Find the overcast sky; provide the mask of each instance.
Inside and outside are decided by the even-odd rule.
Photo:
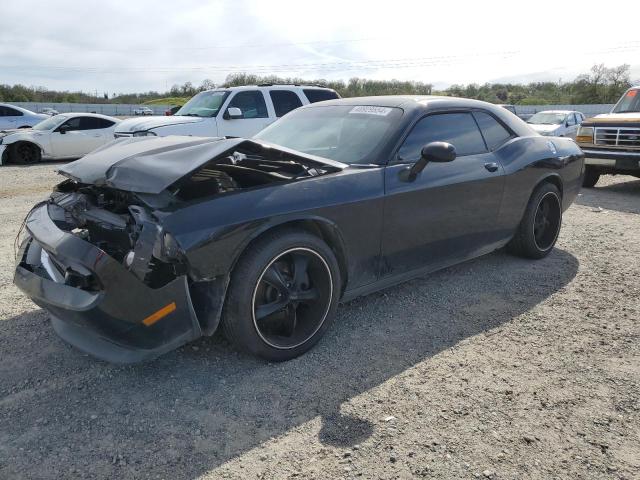
[[[447,2],[408,1],[298,0],[251,0],[111,1],[77,0],[33,1],[25,2],[3,2],[0,33],[0,83],[14,83],[58,89],[108,92],[161,91],[190,80],[197,86],[205,77],[219,83],[232,71],[306,78],[347,79],[354,76],[376,78],[417,80],[443,87],[455,83],[509,81],[570,80],[599,62],[610,66],[631,63],[633,79],[640,79],[638,11],[633,2],[606,1],[606,13],[583,2],[542,1],[528,2],[501,1]]]

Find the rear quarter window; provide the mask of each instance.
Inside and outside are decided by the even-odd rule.
[[[326,89],[304,89],[303,91],[310,103],[313,103],[340,98],[338,94],[335,91]]]
[[[493,151],[513,137],[513,134],[509,131],[499,122],[495,118],[489,114],[484,112],[474,112],[473,114],[479,126],[489,149]]]
[[[287,90],[271,90],[269,94],[273,103],[276,117],[281,117],[290,111],[302,106],[301,100],[295,92]]]

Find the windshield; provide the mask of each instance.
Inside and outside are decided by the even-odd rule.
[[[212,117],[216,116],[229,93],[228,91],[209,91],[199,93],[192,98],[174,114],[176,115],[180,115],[204,117]]]
[[[316,106],[294,110],[259,133],[254,138],[259,139],[291,149],[350,164],[376,163],[373,159],[378,148],[392,131],[392,126],[404,112],[398,108],[367,106],[341,105],[337,106]]]
[[[32,127],[35,130],[46,131],[51,130],[61,123],[67,119],[67,116],[61,115],[55,115],[38,123]]]
[[[615,106],[612,111],[612,113],[640,112],[640,89],[636,89],[632,90],[629,90],[619,101]]]
[[[564,113],[539,112],[535,114],[527,120],[527,123],[532,124],[553,125],[557,124],[561,124],[565,119],[567,115]]]

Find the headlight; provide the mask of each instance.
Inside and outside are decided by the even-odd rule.
[[[157,136],[157,134],[151,131],[137,131],[139,132],[134,132],[133,135],[134,137],[153,136]]]
[[[594,144],[594,127],[586,127],[580,126],[577,131],[576,140],[577,143],[585,143]]]

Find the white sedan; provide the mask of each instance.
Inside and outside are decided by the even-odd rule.
[[[20,164],[35,163],[45,159],[57,160],[79,158],[114,139],[114,130],[119,120],[105,115],[85,113],[68,113],[52,116],[37,124],[32,129],[19,129],[0,133],[0,164],[13,163]]]
[[[40,122],[49,117],[45,114],[39,114],[23,108],[12,105],[0,103],[0,130],[22,128],[28,128]]]

